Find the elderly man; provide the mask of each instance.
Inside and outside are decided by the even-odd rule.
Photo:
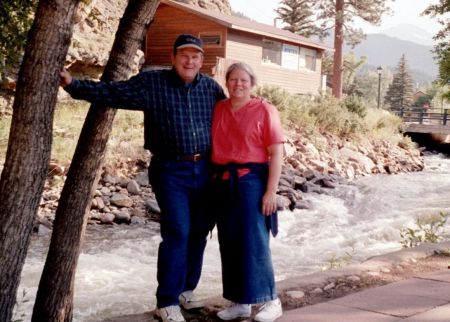
[[[191,35],[180,35],[174,43],[172,57],[172,69],[142,72],[126,81],[102,82],[74,80],[66,70],[61,72],[61,85],[73,98],[86,100],[98,106],[144,111],[144,124],[145,148],[151,151],[152,157],[149,172],[149,177],[159,205],[161,209],[161,241],[158,254],[158,264],[157,313],[163,322],[185,322],[180,310],[179,303],[186,309],[200,308],[204,304],[196,298],[193,292],[200,278],[206,238],[211,227],[211,220],[205,206],[208,175],[207,171],[211,148],[210,130],[212,113],[215,103],[225,97],[223,90],[217,82],[199,72],[203,62],[203,48],[201,39]]]

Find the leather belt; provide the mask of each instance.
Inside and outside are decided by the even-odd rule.
[[[156,155],[152,157],[156,159],[154,160],[165,161],[191,161],[196,162],[200,160],[206,159],[209,155],[208,153],[199,153],[192,155],[176,156]]]
[[[180,161],[193,161],[195,162],[204,159],[206,156],[206,154],[196,153],[198,154],[191,155],[187,155],[178,157],[177,159]]]

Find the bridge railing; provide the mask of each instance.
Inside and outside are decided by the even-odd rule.
[[[397,109],[392,109],[392,112],[401,117],[405,122],[423,124],[445,125],[449,125],[449,114],[447,109],[444,109],[443,112],[435,112],[432,110],[425,110],[422,108],[401,108]]]

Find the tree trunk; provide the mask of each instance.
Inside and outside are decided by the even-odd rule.
[[[344,0],[336,0],[335,30],[334,39],[334,48],[333,71],[332,88],[332,92],[333,96],[339,99],[342,95],[342,81],[343,59],[343,37],[344,39],[343,30],[343,16],[344,12],[343,10],[344,4]]]
[[[91,201],[104,155],[116,110],[91,106],[84,124],[59,202],[55,219],[50,247],[39,286],[32,318],[32,322],[72,321],[73,305],[74,281],[76,268]],[[134,56],[141,45],[149,24],[160,1],[136,0],[130,0],[119,26],[108,63],[101,80],[115,80],[126,79],[129,75]]]
[[[65,60],[72,33],[73,18],[79,0],[40,0],[34,22],[29,33],[23,61],[20,70],[13,108],[13,114],[5,163],[0,182],[0,299],[0,321],[7,321],[11,320],[21,273],[29,243],[33,222],[38,209],[47,173],[51,150],[53,117],[59,83],[59,73]]]

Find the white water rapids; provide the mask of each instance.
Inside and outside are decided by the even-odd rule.
[[[361,178],[349,185],[342,185],[326,194],[304,194],[304,198],[311,202],[311,209],[280,213],[279,235],[270,243],[277,280],[318,271],[334,257],[340,257],[352,252],[354,260],[360,261],[372,256],[401,249],[399,232],[401,228],[413,227],[415,219],[418,215],[450,211],[450,159],[437,155],[426,156],[426,169],[421,172],[396,175],[380,175]],[[108,317],[143,312],[154,308],[155,304],[157,250],[160,238],[158,224],[152,223],[145,226],[113,226],[88,227],[84,248],[79,259],[75,285],[74,321],[82,322],[101,321]],[[33,237],[23,272],[18,297],[19,306],[15,313],[16,319],[23,314],[23,321],[29,321],[36,292],[44,262],[49,237]],[[213,236],[208,242],[202,278],[197,291],[201,297],[221,295],[220,259],[215,229]],[[22,299],[23,290],[26,294],[27,302]]]

